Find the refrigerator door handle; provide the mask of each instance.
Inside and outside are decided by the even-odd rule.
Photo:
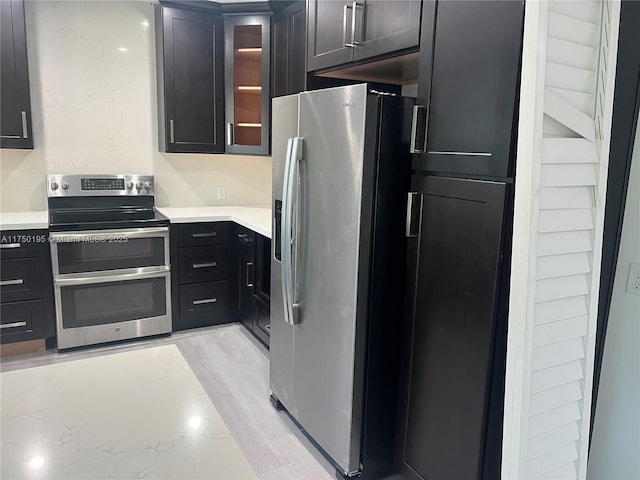
[[[287,142],[287,148],[285,158],[285,163],[283,181],[281,226],[281,263],[282,273],[281,278],[285,321],[289,324],[293,325],[292,321],[291,302],[289,285],[291,264],[291,220],[292,166],[293,162],[291,161],[292,153],[293,138],[289,138]]]
[[[297,170],[297,162],[302,159],[302,139],[298,137],[288,139],[287,156],[285,162],[285,170],[283,186],[283,218],[281,238],[282,260],[282,276],[285,316],[285,320],[291,325],[295,325],[298,321],[299,306],[295,299],[293,276],[293,249],[294,245],[293,232],[293,213],[294,209],[293,194],[294,183],[294,177]]]
[[[298,245],[298,236],[300,229],[300,209],[297,201],[299,193],[300,177],[300,172],[299,163],[302,159],[303,145],[303,139],[299,137],[294,137],[292,144],[291,161],[293,165],[292,170],[290,189],[293,190],[294,180],[295,176],[296,194],[296,217],[295,234],[292,239],[291,246],[291,250],[297,254],[291,258],[291,267],[289,271],[290,275],[290,283],[291,315],[292,325],[299,323],[299,319],[300,305],[297,298],[298,288],[297,282],[298,278],[297,269],[297,261],[299,256],[297,251]],[[292,200],[291,206],[292,218],[294,207]]]

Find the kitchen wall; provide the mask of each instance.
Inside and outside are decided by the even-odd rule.
[[[627,282],[631,262],[640,264],[640,127],[636,134],[623,223],[623,227],[608,323],[599,389],[587,475],[589,480],[640,479],[640,391],[640,376],[638,372],[640,364],[640,296],[627,291]]]
[[[34,140],[34,151],[0,150],[0,212],[46,209],[44,178],[45,173],[154,173],[157,177],[157,205],[190,206],[234,204],[269,204],[271,194],[271,161],[269,157],[256,157],[191,154],[163,154],[158,152],[154,18],[153,3],[137,1],[72,1],[58,2],[34,0],[25,2]],[[217,186],[226,187],[226,200],[216,200]]]

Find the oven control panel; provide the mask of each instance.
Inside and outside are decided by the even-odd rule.
[[[51,174],[46,177],[47,197],[67,197],[90,196],[134,196],[143,195],[152,196],[155,194],[154,187],[154,179],[153,175],[89,175],[59,175]]]
[[[106,178],[81,178],[81,190],[125,190],[125,183],[123,178],[110,179]]]

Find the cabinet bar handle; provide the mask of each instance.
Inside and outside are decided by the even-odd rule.
[[[351,42],[351,46],[355,46],[354,47],[360,43],[356,41],[356,27],[357,9],[358,3],[357,1],[353,1],[352,6],[352,23]]]
[[[217,262],[213,261],[215,262],[201,263],[196,263],[192,264],[192,268],[194,269],[203,268],[215,267],[217,266]]]
[[[213,231],[215,232],[208,232],[194,233],[192,234],[192,238],[202,238],[215,237],[217,236],[217,232]]]
[[[352,9],[353,7],[349,5],[345,4],[344,6],[343,13],[343,46],[346,47],[350,47],[350,48],[354,47],[353,43],[348,43],[347,40],[347,28],[348,24],[347,15],[348,10]],[[352,22],[352,27],[353,25],[353,20]],[[353,36],[353,31],[352,33],[352,38]]]
[[[417,237],[419,235],[421,218],[422,204],[422,196],[417,192],[408,192],[407,197],[406,229],[405,234],[407,238]]]
[[[246,278],[247,278],[246,282],[246,286],[248,287],[252,287],[254,286],[254,282],[252,280],[250,283],[249,278],[250,267],[253,267],[254,263],[252,262],[247,262],[246,267]]]
[[[27,119],[27,115],[26,111],[21,111],[22,131],[23,138],[27,139],[28,138]]]
[[[18,321],[20,322],[16,322],[4,324],[0,325],[0,329],[14,328],[26,326],[28,322],[24,321]]]
[[[23,279],[12,279],[10,280],[4,280],[0,281],[0,286],[20,285],[21,285],[25,282],[24,281]]]
[[[175,135],[174,120],[172,119],[169,120],[170,134],[170,142],[171,144],[175,143]]]
[[[410,143],[410,153],[423,153],[426,148],[426,108],[421,105],[414,105],[413,110]]]
[[[206,298],[208,299],[195,300],[191,303],[194,305],[200,305],[204,304],[215,303],[217,302],[217,298]]]
[[[234,135],[233,127],[233,123],[227,123],[226,126],[227,145],[230,146],[234,144],[233,133]]]
[[[21,247],[21,243],[9,243],[5,244],[1,244],[0,246],[0,249],[14,249],[19,248]]]

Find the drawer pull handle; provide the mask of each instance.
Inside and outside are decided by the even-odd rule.
[[[253,276],[253,269],[254,263],[252,262],[247,262],[246,265],[246,287],[253,287],[254,283],[253,279],[249,281],[250,275],[250,270],[252,273],[252,278]]]
[[[4,280],[0,281],[0,286],[23,285],[24,281],[23,279],[12,279],[10,280]]]
[[[215,262],[201,263],[196,263],[192,264],[192,268],[194,269],[203,268],[215,267],[217,266],[217,262],[213,261]]]
[[[24,139],[27,139],[28,137],[27,114],[27,112],[25,111],[21,111],[22,134],[22,135]]]
[[[200,305],[204,304],[215,303],[217,302],[217,298],[207,298],[209,299],[204,299],[196,300],[192,301],[193,305]]]
[[[21,243],[9,243],[5,244],[1,244],[0,247],[2,249],[14,249],[19,248],[21,247]]]
[[[12,328],[23,327],[27,325],[27,322],[25,321],[18,321],[20,322],[16,322],[4,324],[0,325],[0,329],[5,329]]]
[[[192,234],[192,238],[200,238],[215,237],[217,236],[217,232],[213,231],[215,232],[210,232],[194,233]]]

